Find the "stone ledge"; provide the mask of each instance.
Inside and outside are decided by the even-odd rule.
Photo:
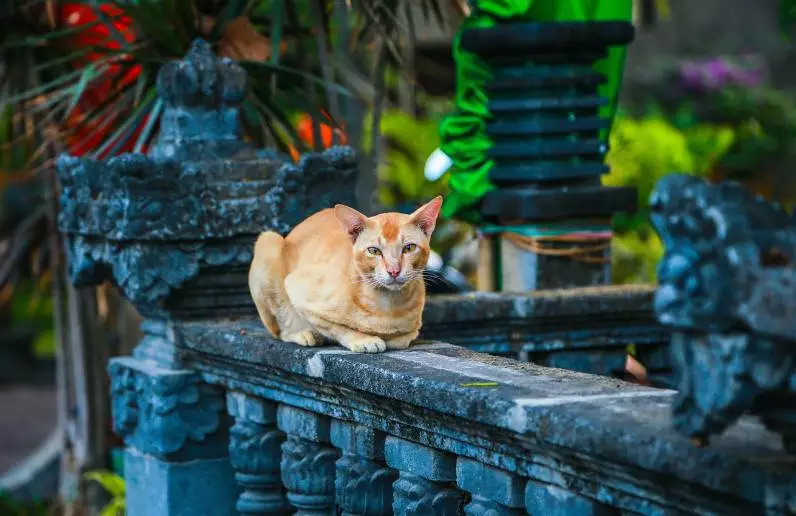
[[[691,511],[694,507],[723,514],[748,514],[750,510],[783,510],[796,499],[796,474],[778,439],[752,419],[746,419],[706,448],[699,449],[673,431],[670,422],[671,402],[675,392],[645,388],[606,378],[528,364],[476,353],[443,343],[418,344],[408,350],[375,355],[355,354],[338,347],[304,348],[271,339],[256,320],[248,319],[233,323],[226,321],[183,323],[187,355],[207,381],[297,407],[370,426],[396,436],[464,456],[515,473],[566,488],[617,507],[645,514],[662,510]]]

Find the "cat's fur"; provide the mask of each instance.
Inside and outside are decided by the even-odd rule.
[[[306,346],[321,345],[326,338],[357,352],[380,352],[386,349],[404,349],[418,336],[425,297],[423,273],[430,251],[429,243],[443,199],[438,197],[409,215],[394,213],[384,213],[369,218],[350,207],[340,205],[314,214],[298,225],[285,238],[271,231],[260,235],[255,245],[254,256],[249,273],[249,287],[260,317],[266,327],[276,338]]]

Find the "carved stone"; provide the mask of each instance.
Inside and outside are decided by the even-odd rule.
[[[385,516],[392,514],[393,492],[393,484],[399,475],[396,471],[383,465],[385,434],[366,427],[335,420],[331,428],[331,442],[343,452],[336,464],[336,503],[342,510],[344,515]]]
[[[300,516],[326,516],[335,514],[335,463],[338,457],[337,451],[329,445],[329,418],[299,409],[283,405],[279,407],[277,416],[279,428],[288,436],[282,447],[281,471],[283,484],[287,488],[289,501],[298,510],[296,514]]]
[[[713,185],[692,176],[670,175],[659,182],[651,197],[652,220],[667,249],[659,268],[659,286],[656,294],[655,309],[658,319],[679,332],[672,338],[672,356],[679,380],[677,397],[674,404],[674,424],[679,431],[701,441],[724,430],[748,410],[759,415],[770,429],[780,432],[790,453],[796,452],[796,404],[796,321],[792,315],[796,310],[796,226],[791,216],[777,206],[755,197],[742,186],[732,183]]]
[[[456,456],[432,448],[394,437],[388,437],[385,443],[385,457],[388,465],[400,472],[399,478],[394,484],[393,513],[414,516],[428,515],[441,516],[455,516],[461,514],[464,506],[464,494],[455,488],[456,474]]]
[[[150,361],[143,361],[128,357],[112,358],[109,368],[111,386],[114,432],[125,440],[127,445],[160,458],[201,457],[217,457],[226,455],[226,427],[223,413],[224,403],[223,396],[218,388],[202,383],[199,375],[194,371],[165,369]]]
[[[235,418],[235,423],[230,432],[229,453],[232,466],[235,470],[235,478],[243,490],[237,502],[237,511],[243,515],[267,515],[286,514],[289,508],[281,480],[280,466],[281,456],[281,446],[285,439],[284,435],[276,426],[276,404],[257,399],[241,393],[227,393],[227,406],[229,414]]]

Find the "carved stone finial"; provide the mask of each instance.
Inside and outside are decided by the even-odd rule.
[[[157,82],[158,92],[165,105],[159,137],[149,153],[156,158],[200,161],[212,159],[257,159],[256,151],[240,139],[239,107],[246,95],[248,82],[246,70],[229,58],[216,58],[207,42],[197,38],[184,59],[166,64],[160,71]]]
[[[189,51],[182,60],[171,62],[163,66],[158,75],[157,86],[160,97],[171,107],[195,108],[200,107],[212,110],[225,106],[235,106],[240,104],[245,97],[247,89],[247,74],[241,66],[229,58],[217,58],[213,53],[208,43],[198,38],[193,43]]]

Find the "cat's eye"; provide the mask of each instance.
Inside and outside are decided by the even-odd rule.
[[[413,243],[408,243],[410,244],[406,244],[403,248],[403,253],[410,253],[414,251],[417,247],[417,245]]]
[[[379,248],[375,247],[368,247],[367,250],[368,254],[370,254],[372,256],[379,256],[381,255],[381,251]]]

